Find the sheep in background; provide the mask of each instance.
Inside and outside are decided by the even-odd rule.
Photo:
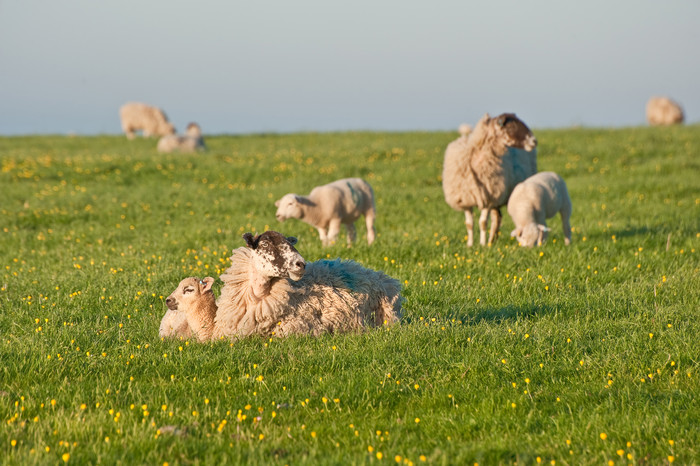
[[[458,131],[461,137],[467,137],[472,131],[472,127],[471,125],[466,123],[459,124]]]
[[[352,261],[324,260],[307,264],[295,248],[296,238],[287,237],[277,232],[269,231],[254,237],[250,232],[243,235],[248,246],[233,250],[232,264],[220,277],[224,283],[216,306],[211,305],[212,298],[206,297],[207,304],[182,308],[193,331],[201,342],[227,338],[242,337],[254,334],[282,337],[292,334],[318,335],[325,332],[344,332],[393,323],[399,320],[401,313],[400,285],[398,281],[380,272],[368,269]],[[193,292],[193,300],[210,292],[212,278],[208,277]]]
[[[516,228],[512,231],[511,236],[517,238],[521,246],[530,247],[541,244],[547,239],[547,233],[552,230],[546,226],[546,219],[555,216],[557,212],[561,215],[562,225],[565,238],[565,245],[569,245],[571,241],[570,217],[572,212],[572,205],[566,184],[560,176],[553,172],[540,172],[530,177],[515,187],[508,202],[507,209],[515,224]]]
[[[489,214],[491,218],[491,228],[487,244],[493,243],[500,228],[501,218],[500,207],[506,204],[515,185],[537,172],[536,148],[537,140],[528,127],[515,114],[505,113],[492,119],[487,112],[480,120],[468,136],[462,136],[449,144],[446,149],[442,176],[443,190],[446,202],[454,209],[465,212],[465,221],[468,235],[467,244],[470,248],[473,244],[473,208],[478,207],[481,211],[479,222],[481,246],[487,245],[486,234]]]
[[[142,130],[143,136],[148,137],[153,135],[162,136],[175,133],[175,128],[168,120],[164,112],[158,108],[141,103],[131,102],[122,106],[119,110],[122,128],[129,140],[135,137],[135,131]]]
[[[327,246],[335,242],[339,233],[341,224],[345,225],[347,232],[347,241],[348,245],[355,241],[356,233],[354,222],[364,214],[367,231],[367,242],[371,245],[375,238],[374,220],[375,216],[375,206],[373,189],[367,182],[359,178],[348,178],[335,181],[326,185],[315,187],[308,196],[301,196],[291,193],[284,196],[274,203],[277,208],[276,217],[278,221],[283,222],[287,219],[294,218],[304,221],[317,229],[323,245]]]
[[[650,125],[667,125],[680,124],[684,122],[684,114],[680,105],[667,97],[652,97],[648,102],[646,106],[646,114],[647,120]]]
[[[176,151],[184,153],[194,153],[192,152],[207,150],[201,133],[201,129],[198,124],[193,122],[187,126],[186,134],[184,136],[172,135],[166,135],[160,138],[157,145],[157,151],[161,153],[168,153]]]

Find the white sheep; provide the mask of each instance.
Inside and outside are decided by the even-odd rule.
[[[293,334],[317,335],[327,332],[343,332],[360,330],[364,328],[392,324],[399,320],[401,313],[400,285],[398,281],[380,272],[364,268],[354,261],[326,260],[307,263],[294,247],[297,239],[272,231],[254,237],[250,232],[243,235],[248,246],[233,250],[232,264],[220,277],[224,284],[216,304],[212,307],[209,295],[214,278],[208,277],[198,283],[192,291],[193,300],[179,307],[187,316],[188,323],[200,341],[207,341],[253,335],[284,337]],[[191,305],[197,298],[207,304]]]
[[[294,218],[299,219],[315,227],[318,231],[323,245],[327,246],[335,242],[339,233],[341,224],[345,225],[347,232],[347,241],[348,245],[355,241],[356,233],[354,222],[364,214],[367,231],[367,242],[371,245],[375,239],[374,221],[375,217],[375,205],[373,189],[367,182],[359,178],[347,178],[314,188],[308,196],[302,196],[291,193],[284,196],[274,203],[277,208],[276,217],[278,221],[283,222],[287,219]]]
[[[445,154],[442,181],[445,200],[453,209],[465,212],[465,221],[468,235],[467,246],[473,246],[473,208],[478,207],[481,211],[479,222],[481,246],[487,244],[486,235],[489,213],[491,218],[491,227],[488,239],[488,245],[493,243],[500,228],[501,220],[500,208],[506,204],[515,185],[537,172],[536,148],[537,140],[528,127],[515,114],[505,113],[492,119],[487,112],[480,120],[471,132],[460,137],[448,145]]]
[[[571,241],[570,217],[572,212],[572,205],[566,184],[560,176],[553,172],[540,172],[530,177],[515,187],[508,202],[507,209],[515,224],[516,228],[511,232],[511,236],[516,238],[522,246],[530,247],[541,244],[547,239],[547,233],[552,230],[546,226],[546,219],[560,213],[565,240],[565,245],[569,245]]]
[[[206,150],[206,147],[201,133],[201,129],[197,123],[190,123],[187,127],[186,134],[181,136],[179,135],[166,135],[160,138],[157,145],[157,151],[161,153],[169,153],[174,152],[191,153]]]
[[[198,299],[201,282],[197,279],[189,278],[182,280],[176,289],[166,299],[166,305],[168,309],[161,321],[159,332],[160,338],[188,338],[192,336],[192,332],[187,320],[186,313],[179,308],[182,306],[192,306],[191,302],[196,304],[208,302],[207,301]],[[210,295],[210,303],[214,303],[213,293]]]
[[[684,122],[684,114],[680,105],[667,97],[652,97],[648,102],[646,106],[646,114],[647,120],[650,125],[667,125],[680,124]]]
[[[141,103],[134,102],[130,102],[123,105],[120,109],[121,126],[128,139],[133,139],[135,136],[135,131],[141,130],[144,137],[157,136],[162,136],[175,133],[175,128],[168,120],[164,112],[158,108]]]

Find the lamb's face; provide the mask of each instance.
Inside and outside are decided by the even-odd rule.
[[[277,208],[276,217],[278,221],[283,222],[287,219],[292,218],[301,219],[303,215],[303,212],[295,194],[287,194],[274,203]]]
[[[212,293],[211,287],[214,282],[213,277],[207,277],[201,280],[196,277],[189,277],[182,280],[178,286],[166,299],[166,305],[171,311],[176,311],[190,308],[192,304],[200,300],[205,293]]]
[[[297,241],[295,237],[287,237],[277,232],[269,231],[254,237],[251,233],[247,233],[243,236],[247,243],[249,248],[253,249],[254,263],[257,271],[267,277],[290,278],[297,281],[303,277],[305,270],[305,260],[294,247]]]
[[[536,138],[529,128],[515,114],[509,113],[504,113],[490,121],[497,133],[505,142],[506,146],[520,148],[530,151],[537,147],[537,142]]]
[[[526,225],[520,230],[515,230],[513,234],[519,242],[520,246],[527,247],[532,247],[536,245],[541,245],[547,239],[547,234],[550,229],[545,226],[533,222]]]

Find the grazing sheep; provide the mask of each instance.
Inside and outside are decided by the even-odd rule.
[[[485,114],[468,136],[462,136],[449,144],[446,150],[442,178],[445,200],[453,209],[465,212],[465,221],[468,235],[467,244],[470,248],[473,244],[473,208],[478,207],[481,211],[479,222],[480,232],[480,245],[487,245],[486,232],[489,214],[491,218],[491,228],[487,244],[493,243],[500,228],[501,218],[500,207],[506,204],[512,190],[516,184],[537,172],[536,150],[537,140],[529,128],[515,114],[505,113],[495,118]]]
[[[680,124],[684,122],[684,114],[680,105],[667,97],[652,97],[648,102],[646,108],[646,114],[647,120],[650,125],[667,125]]]
[[[182,308],[187,308],[194,307],[198,309],[209,306],[215,306],[215,300],[213,294],[210,289],[214,281],[213,279],[209,277],[203,281],[193,277],[182,280],[176,289],[166,299],[166,305],[168,309],[160,324],[159,334],[161,338],[175,337],[188,338],[192,335],[192,331],[188,323],[186,314]]]
[[[570,217],[572,212],[572,205],[566,184],[560,176],[553,172],[540,172],[530,177],[515,187],[508,202],[507,209],[515,224],[516,228],[511,232],[511,236],[517,238],[521,246],[530,247],[541,244],[547,239],[547,233],[552,230],[546,226],[546,219],[555,216],[558,211],[561,216],[563,230],[565,238],[565,245],[569,245],[571,241]]]
[[[248,246],[233,250],[232,265],[220,277],[224,283],[216,307],[212,305],[184,308],[190,326],[201,342],[225,338],[242,337],[254,334],[282,337],[292,334],[318,335],[325,332],[345,332],[397,322],[401,312],[400,285],[398,281],[380,272],[367,269],[352,261],[328,260],[307,263],[294,247],[297,239],[272,231],[254,237],[249,232],[243,236]],[[193,293],[194,298],[209,291],[211,278],[207,278]]]
[[[135,131],[142,130],[143,137],[151,137],[152,135],[163,136],[175,133],[175,128],[168,120],[164,112],[157,108],[141,103],[131,102],[122,106],[119,110],[122,128],[129,140],[135,137]]]
[[[186,135],[181,136],[175,135],[166,135],[160,138],[157,145],[157,151],[161,153],[170,153],[176,151],[184,153],[193,153],[193,152],[206,150],[200,127],[197,123],[190,123],[187,127]]]
[[[367,242],[371,245],[375,238],[374,220],[375,216],[375,206],[373,189],[367,182],[359,178],[348,178],[335,181],[326,185],[315,187],[308,196],[301,196],[291,193],[284,196],[274,203],[277,208],[276,216],[278,221],[283,222],[287,219],[294,218],[299,219],[315,227],[318,231],[323,245],[327,246],[335,242],[339,233],[341,224],[345,225],[347,232],[347,242],[349,246],[356,239],[356,233],[354,223],[360,216],[364,215],[367,229]]]

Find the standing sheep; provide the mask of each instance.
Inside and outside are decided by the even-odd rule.
[[[176,151],[184,153],[194,153],[192,152],[207,150],[201,133],[201,129],[197,123],[190,123],[187,127],[186,134],[182,136],[174,135],[166,135],[160,138],[157,145],[157,151],[161,153],[170,153]]]
[[[374,221],[375,217],[375,206],[373,189],[367,182],[359,178],[348,178],[335,181],[326,185],[315,187],[308,196],[301,196],[291,193],[284,196],[274,203],[277,208],[276,217],[278,221],[283,222],[287,219],[294,218],[299,219],[315,227],[318,231],[323,245],[327,246],[335,242],[339,233],[341,224],[345,225],[347,232],[347,241],[348,245],[355,241],[356,233],[354,222],[364,214],[367,231],[367,242],[371,245],[375,239]]]
[[[211,305],[212,299],[208,297],[213,279],[208,276],[193,291],[193,300],[205,296],[206,305],[182,307],[190,326],[201,342],[225,338],[242,337],[254,334],[282,337],[293,334],[318,335],[325,332],[344,332],[393,323],[399,320],[401,312],[400,285],[398,281],[380,272],[367,269],[352,261],[324,260],[307,264],[295,248],[296,238],[283,236],[273,230],[254,237],[249,232],[243,236],[248,246],[233,250],[232,265],[220,276],[224,283],[217,305]]]
[[[552,230],[546,226],[546,219],[555,216],[557,212],[561,215],[562,225],[565,238],[565,245],[569,245],[571,241],[570,217],[572,212],[572,205],[566,184],[560,176],[553,172],[541,172],[530,177],[515,187],[508,203],[507,209],[515,224],[516,228],[511,232],[511,236],[517,238],[521,246],[530,247],[541,244],[547,239],[547,233]]]
[[[505,113],[493,119],[486,113],[470,133],[462,136],[448,145],[445,154],[442,178],[444,196],[447,204],[456,210],[465,212],[465,221],[468,235],[467,244],[470,248],[473,244],[473,208],[478,207],[481,211],[479,222],[481,246],[486,245],[486,232],[489,214],[491,218],[491,227],[488,239],[488,245],[493,243],[500,228],[501,218],[500,207],[506,204],[515,185],[537,172],[536,148],[537,140],[528,127],[515,114]]]
[[[152,135],[163,136],[175,133],[175,128],[168,120],[164,112],[158,108],[141,103],[130,102],[123,105],[119,110],[122,128],[129,140],[135,137],[135,131],[142,130],[144,137],[151,137]]]
[[[684,114],[680,105],[667,97],[652,97],[648,102],[646,106],[646,114],[647,120],[650,125],[667,125],[680,124],[684,122]]]

